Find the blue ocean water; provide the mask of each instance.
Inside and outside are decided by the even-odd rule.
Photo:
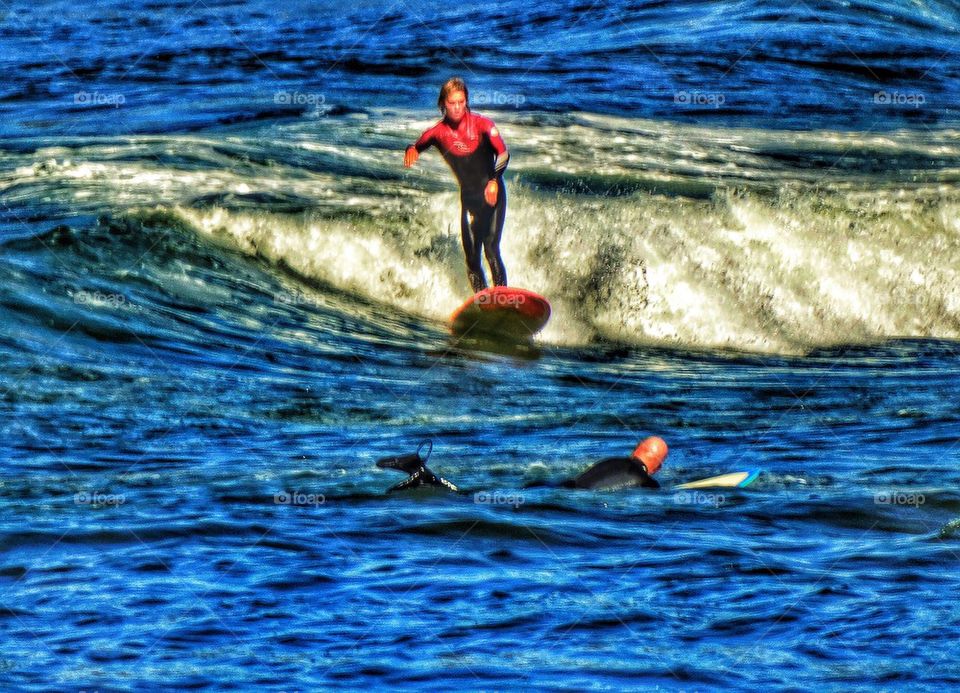
[[[959,10],[947,2],[559,2],[535,9],[524,3],[184,2],[8,3],[0,11],[0,403],[0,685],[5,690],[449,688],[508,689],[940,689],[957,683],[960,375]],[[452,340],[445,320],[469,293],[456,231],[457,193],[448,171],[433,152],[408,172],[400,166],[404,146],[434,120],[438,84],[455,72],[468,79],[474,109],[494,118],[511,149],[508,217],[502,249],[512,282],[548,295],[555,315],[532,348],[497,348]],[[577,491],[528,484],[561,480],[655,433],[671,446],[659,490]],[[381,456],[410,452],[432,439],[431,467],[462,492],[384,494],[401,476],[374,465]],[[679,483],[735,470],[761,470],[747,489],[676,490]]]

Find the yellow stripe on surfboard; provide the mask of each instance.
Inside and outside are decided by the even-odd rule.
[[[684,483],[673,488],[678,489],[724,488],[732,487],[740,487],[745,486],[753,481],[759,472],[743,471],[725,474],[695,481]]]

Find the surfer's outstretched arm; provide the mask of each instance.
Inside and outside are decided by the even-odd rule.
[[[435,143],[435,132],[439,123],[435,125],[423,132],[416,142],[408,146],[405,151],[404,162],[404,166],[408,168],[412,166],[418,159],[420,154]]]

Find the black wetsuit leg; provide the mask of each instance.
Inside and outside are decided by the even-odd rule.
[[[481,256],[481,248],[483,244],[483,238],[475,231],[481,227],[477,225],[477,213],[470,210],[462,200],[461,213],[461,238],[466,260],[468,278],[475,293],[484,289],[487,285],[483,270]]]
[[[501,257],[499,248],[505,217],[507,201],[505,186],[502,177],[498,177],[498,197],[496,205],[492,210],[491,218],[483,242],[485,256],[490,269],[493,281],[495,286],[507,286],[507,280],[506,271]]]
[[[476,200],[461,199],[461,226],[462,242],[466,258],[468,277],[475,293],[487,287],[480,254],[481,246],[491,271],[494,285],[504,287],[507,283],[506,272],[499,249],[505,217],[507,198],[502,176],[498,180],[499,187],[497,203],[493,208],[482,199]]]

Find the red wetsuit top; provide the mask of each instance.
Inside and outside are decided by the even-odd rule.
[[[431,146],[436,146],[456,177],[461,189],[461,200],[466,207],[475,208],[482,204],[484,189],[489,181],[502,175],[509,160],[509,153],[493,121],[468,110],[456,127],[452,126],[445,118],[424,132],[413,146],[421,153]]]

